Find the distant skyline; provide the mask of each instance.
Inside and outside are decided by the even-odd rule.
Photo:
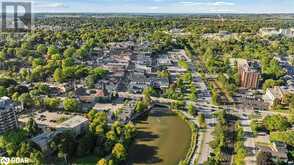
[[[294,13],[294,0],[32,0],[33,4],[33,12],[48,12],[52,13],[59,12],[71,13],[69,12],[79,13],[83,12],[84,13],[88,12],[95,13],[189,13],[256,13]],[[0,0],[0,2],[5,1],[14,1],[12,0]],[[15,0],[20,1],[22,0]]]

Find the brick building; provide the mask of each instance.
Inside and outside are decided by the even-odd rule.
[[[259,87],[259,83],[261,78],[261,74],[259,70],[259,65],[255,62],[250,62],[246,60],[240,60],[242,61],[238,61],[238,70],[240,77],[240,86],[247,89],[256,89]]]

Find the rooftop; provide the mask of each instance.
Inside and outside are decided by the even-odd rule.
[[[85,122],[88,122],[88,119],[82,116],[77,116],[79,115],[75,116],[56,126],[59,128],[73,128]]]
[[[0,110],[4,110],[8,107],[12,105],[12,103],[9,97],[3,96],[5,97],[1,97],[0,102]]]

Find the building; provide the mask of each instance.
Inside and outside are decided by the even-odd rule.
[[[260,73],[258,64],[255,62],[249,62],[246,60],[242,60],[237,62],[238,66],[238,70],[240,78],[240,86],[247,89],[256,89],[258,88],[261,77],[261,73]]]
[[[288,29],[280,29],[280,31],[282,35],[290,38],[294,37],[294,28],[290,28]]]
[[[263,37],[268,36],[277,36],[281,35],[281,31],[277,30],[276,28],[270,27],[268,28],[262,28],[259,30],[259,34]]]
[[[144,74],[135,72],[136,73],[133,73],[130,77],[131,82],[129,84],[129,91],[131,91],[133,93],[139,93],[143,92],[144,88],[146,88],[151,85],[150,82],[150,81]]]
[[[283,89],[281,87],[277,86],[273,87],[275,88],[268,88],[264,96],[263,95],[263,100],[268,103],[271,105],[269,106],[273,105],[276,100],[277,100],[281,101],[285,93]]]
[[[15,113],[15,108],[13,102],[9,99],[11,98],[5,97],[1,97],[0,102],[0,133],[3,133],[9,130],[10,130],[14,129],[18,127],[17,118],[16,111]]]
[[[89,124],[89,120],[86,118],[82,116],[75,116],[71,118],[60,124],[56,126],[56,130],[59,131],[63,132],[66,131],[70,131],[75,135],[77,136],[81,134],[86,131],[87,128]]]
[[[286,162],[288,161],[288,157],[287,155],[288,151],[287,146],[285,143],[279,142],[273,142],[273,150],[272,155],[276,161],[281,161]]]
[[[151,81],[151,85],[156,88],[163,89],[167,89],[169,86],[169,79],[167,78],[154,78],[149,81]]]
[[[31,139],[32,142],[38,145],[41,149],[43,153],[47,153],[49,151],[49,147],[48,145],[54,138],[58,133],[59,132],[54,131],[52,132],[45,132],[36,136],[32,138]]]

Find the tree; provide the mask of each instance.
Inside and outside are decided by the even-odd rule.
[[[86,135],[82,137],[79,141],[77,146],[76,155],[82,157],[80,156],[84,156],[90,154],[90,153],[94,147],[95,145],[94,140],[92,136],[93,135],[87,134]]]
[[[20,58],[21,58],[25,57],[29,55],[29,53],[27,49],[19,48],[14,49],[16,50],[15,55]]]
[[[75,63],[75,62],[74,58],[70,57],[66,57],[63,61],[62,59],[62,68],[67,67],[73,66]]]
[[[0,97],[7,96],[7,89],[5,87],[1,86],[0,87]]]
[[[85,79],[85,83],[88,88],[94,88],[95,86],[96,80],[96,76],[94,75],[88,75]]]
[[[64,57],[72,57],[76,51],[76,49],[72,47],[67,48],[64,52]]]
[[[30,160],[31,158],[32,162],[34,162],[35,165],[42,165],[43,163],[43,157],[44,157],[42,153],[42,152],[35,150],[30,154]]]
[[[97,163],[97,165],[108,165],[108,161],[107,160],[103,158],[104,159],[100,159]]]
[[[50,149],[54,152],[56,153],[59,158],[64,158],[67,162],[67,159],[73,157],[75,152],[76,146],[76,144],[75,139],[70,132],[63,132],[65,133],[61,133],[55,136],[51,142],[49,144]]]
[[[47,53],[47,49],[46,45],[42,44],[41,44],[37,46],[37,52],[41,54],[41,55],[45,55]]]
[[[135,112],[141,112],[145,110],[146,106],[143,101],[137,101],[135,109]]]
[[[23,109],[26,107],[29,107],[33,105],[33,100],[30,95],[29,93],[25,93],[21,94],[18,98],[18,99],[21,104]]]
[[[25,127],[28,132],[31,136],[37,135],[38,134],[40,130],[37,124],[33,118],[30,118],[28,122],[26,123],[26,127]]]
[[[118,143],[113,147],[112,154],[112,155],[116,160],[121,161],[126,160],[126,157],[127,155],[125,147],[121,144],[119,143]]]
[[[64,109],[67,111],[78,111],[79,109],[79,105],[80,105],[78,100],[71,98],[66,98],[63,102]]]
[[[267,129],[270,131],[285,131],[290,127],[290,123],[288,122],[287,118],[280,115],[272,115],[274,116],[269,116],[265,117],[263,121],[266,128]]]
[[[278,86],[282,84],[282,81],[278,80],[269,79],[267,80],[263,83],[263,87],[262,87],[265,92],[268,88],[273,88],[274,86]]]
[[[33,149],[30,143],[26,142],[22,142],[20,145],[20,148],[17,150],[16,155],[16,156],[21,157],[29,157],[31,152],[32,152],[32,148]]]
[[[258,129],[260,129],[256,119],[255,119],[250,122],[250,126],[254,136],[258,133],[256,132],[260,130]]]
[[[52,110],[57,109],[61,102],[60,99],[56,98],[51,98],[48,97],[44,98],[44,104],[47,109]]]
[[[190,86],[190,90],[189,99],[192,101],[196,101],[197,99],[197,90],[195,86],[196,85],[191,84]]]
[[[124,144],[128,144],[130,143],[132,138],[134,137],[136,130],[136,129],[135,125],[130,122],[124,126],[124,138],[125,140]]]
[[[188,105],[188,110],[189,114],[191,114],[193,116],[197,115],[197,111],[195,107],[191,104]]]
[[[198,117],[198,122],[201,128],[206,128],[206,123],[204,114],[200,114]]]
[[[273,163],[271,159],[272,159],[272,156],[270,152],[266,152],[260,151],[262,152],[258,152],[257,157],[257,165],[273,165]]]
[[[48,48],[47,54],[53,56],[51,55],[58,54],[58,48],[57,50],[56,46],[52,45]]]
[[[185,160],[181,160],[178,164],[179,165],[188,165],[188,164]]]
[[[294,131],[285,131],[281,132],[272,132],[270,133],[270,137],[271,141],[275,141],[282,142],[291,146],[294,146]]]
[[[63,77],[62,70],[59,68],[57,68],[54,72],[53,79],[54,77],[54,81],[58,82],[62,82],[63,81]]]

